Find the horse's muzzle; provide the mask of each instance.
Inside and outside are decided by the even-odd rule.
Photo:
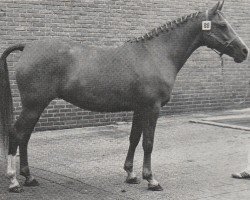
[[[233,55],[234,60],[236,63],[240,63],[247,59],[249,50],[247,46],[244,44],[240,38],[238,38],[235,42],[237,43],[233,44],[234,50],[234,57]]]
[[[241,51],[243,52],[239,55],[239,54],[234,57],[234,61],[237,63],[240,63],[246,60],[248,56],[248,50],[249,49],[245,48]]]

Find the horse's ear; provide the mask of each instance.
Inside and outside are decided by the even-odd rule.
[[[224,1],[221,3],[219,0],[218,3],[210,10],[210,14],[214,15],[219,9],[220,8],[221,9],[223,5]],[[221,4],[222,4],[222,5],[221,6]]]
[[[216,8],[220,11],[221,11],[224,4],[224,0],[221,2],[220,3],[220,4],[218,8]]]

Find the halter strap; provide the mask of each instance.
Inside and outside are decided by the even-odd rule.
[[[206,10],[206,19],[208,22],[209,19],[208,10]]]

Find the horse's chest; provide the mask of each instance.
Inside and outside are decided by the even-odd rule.
[[[167,102],[171,99],[170,98],[172,92],[173,84],[168,82],[165,82],[161,84],[160,85],[158,89],[159,99],[160,97],[161,102]]]
[[[155,78],[150,81],[148,81],[141,86],[142,90],[141,92],[143,101],[148,102],[152,102],[150,103],[157,102],[161,102],[162,104],[166,104],[170,99],[173,86],[174,82],[169,80],[165,80],[158,77],[159,78]]]

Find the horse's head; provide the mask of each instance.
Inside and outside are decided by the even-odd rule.
[[[203,39],[204,44],[210,48],[215,49],[221,53],[222,54],[226,54],[233,58],[235,62],[239,63],[244,61],[247,57],[248,53],[248,49],[247,47],[241,39],[236,33],[228,22],[225,18],[225,17],[221,11],[224,3],[224,0],[222,2],[220,1],[211,9],[207,11],[206,12],[206,21],[211,21],[211,27],[209,23],[209,22],[205,25],[204,25],[207,30],[203,30]]]

